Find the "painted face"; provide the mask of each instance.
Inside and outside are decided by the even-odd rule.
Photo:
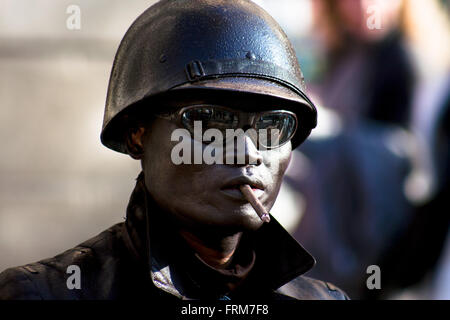
[[[171,140],[172,133],[181,127],[175,123],[166,119],[156,118],[146,129],[141,139],[143,148],[142,163],[147,189],[159,206],[165,209],[182,225],[188,228],[216,228],[229,229],[234,231],[255,230],[261,226],[262,222],[258,215],[239,190],[239,184],[249,184],[266,209],[270,210],[274,203],[278,194],[284,174],[290,161],[291,153],[291,143],[289,142],[277,148],[265,150],[258,150],[253,140],[248,136],[241,137],[245,152],[245,159],[244,163],[237,161],[233,164],[206,164],[202,160],[202,164],[174,164],[171,150],[180,142]],[[187,137],[193,149],[197,146],[203,150],[208,145],[197,141],[192,137]],[[237,149],[231,151],[236,153]]]

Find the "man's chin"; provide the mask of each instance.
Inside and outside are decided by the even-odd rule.
[[[256,213],[254,211],[250,213],[246,212],[241,214],[227,223],[224,224],[224,227],[228,227],[239,232],[251,231],[255,231],[259,229],[263,224],[263,222]]]
[[[245,212],[237,214],[234,212],[232,213],[233,217],[229,216],[225,219],[202,219],[201,221],[197,221],[193,227],[199,231],[206,230],[209,232],[214,232],[218,234],[232,234],[240,232],[252,231],[256,231],[263,225],[263,221],[257,216],[256,212],[251,213]],[[226,213],[229,215],[231,213]]]

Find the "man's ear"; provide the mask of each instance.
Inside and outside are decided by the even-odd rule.
[[[130,129],[127,135],[126,140],[127,151],[130,156],[134,159],[139,160],[143,158],[144,151],[143,142],[145,131],[144,127],[137,127],[139,128],[134,128]]]

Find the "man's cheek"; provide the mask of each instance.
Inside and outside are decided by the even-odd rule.
[[[288,143],[277,149],[278,153],[278,157],[277,159],[278,165],[278,169],[281,175],[285,175],[284,174],[288,167],[291,160],[292,154],[292,149],[290,143]]]
[[[265,151],[264,158],[264,162],[267,168],[274,174],[278,174],[279,171],[285,166],[287,166],[283,163],[286,161],[286,155],[282,153],[280,153],[280,150],[274,149],[273,150],[269,150]]]

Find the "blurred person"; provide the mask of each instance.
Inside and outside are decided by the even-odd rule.
[[[386,298],[444,299],[449,299],[448,288],[444,288],[443,284],[448,285],[448,275],[450,268],[448,259],[450,228],[449,201],[450,195],[450,77],[449,77],[436,111],[436,116],[429,117],[434,120],[430,125],[433,132],[428,142],[432,153],[434,175],[437,179],[434,192],[429,199],[416,205],[414,215],[403,234],[398,234],[392,246],[380,257],[377,263],[384,270],[383,275],[385,286],[384,290],[377,292],[370,292],[367,297]]]
[[[363,298],[366,290],[367,267],[378,263],[379,256],[392,245],[396,236],[404,232],[412,216],[412,205],[403,192],[403,183],[411,168],[408,156],[400,146],[409,140],[408,136],[389,127],[383,128],[367,125],[345,130],[334,136],[317,139],[312,138],[301,146],[293,159],[300,158],[298,162],[293,162],[287,174],[286,181],[304,196],[306,205],[301,221],[293,234],[317,259],[317,266],[307,274],[336,283],[353,297]],[[318,240],[313,238],[318,234],[325,234]]]
[[[305,213],[293,236],[317,257],[317,267],[309,275],[326,279],[339,285],[354,298],[365,298],[368,290],[366,286],[367,267],[377,263],[380,256],[391,247],[397,236],[404,233],[412,217],[412,204],[404,192],[404,183],[412,168],[410,146],[414,143],[411,134],[407,131],[416,72],[404,44],[401,18],[404,10],[403,1],[363,1],[345,0],[341,1],[319,0],[313,2],[315,22],[314,29],[321,41],[326,59],[323,75],[311,88],[319,100],[319,116],[330,114],[340,122],[339,128],[321,136],[313,137],[299,148],[303,162],[291,166],[287,179],[291,185],[304,194],[306,199]],[[368,29],[369,6],[381,11],[381,28]],[[319,241],[314,239],[314,234],[327,234]]]
[[[246,299],[294,300],[299,299],[347,299],[346,294],[329,283],[301,276],[315,264],[312,256],[300,245],[268,213],[275,201],[293,150],[306,139],[316,124],[316,109],[304,92],[304,80],[292,47],[279,25],[264,11],[250,1],[161,0],[138,17],[124,36],[115,58],[110,80],[101,139],[104,145],[140,161],[142,168],[128,206],[126,221],[115,225],[97,236],[55,257],[7,270],[0,274],[0,299],[144,299],[150,303],[183,299],[214,299],[223,300]],[[187,141],[187,146],[204,154],[211,146],[224,145],[220,136],[225,130],[251,129],[269,130],[277,142],[246,134],[236,137],[245,146],[244,150],[228,150],[211,164],[204,162],[190,164],[191,152],[184,148],[178,155],[184,160],[178,164],[174,159],[174,148],[180,145],[173,138],[174,132],[183,132],[182,142]],[[70,288],[68,271],[77,267],[81,270],[79,283]],[[203,141],[202,136],[213,129],[215,140]],[[200,140],[196,135],[198,121],[202,126]],[[223,164],[222,160],[232,158],[232,163]],[[243,154],[244,162],[235,162]]]
[[[409,55],[405,49],[403,36],[401,28],[402,8],[402,1],[382,1],[346,0],[340,1],[321,0],[313,1],[315,28],[322,43],[326,58],[324,72],[316,87],[316,93],[321,99],[324,106],[332,109],[342,116],[347,127],[364,119],[407,127],[414,82],[414,72]],[[375,26],[369,29],[370,16],[368,12],[380,15],[380,30]],[[371,6],[375,11],[367,11]]]
[[[386,282],[390,287],[386,296],[397,298],[449,299],[449,277],[450,267],[448,259],[450,230],[449,200],[450,194],[450,138],[450,18],[448,8],[448,2],[434,0],[430,1],[406,1],[404,23],[406,39],[417,67],[418,77],[410,121],[410,127],[416,139],[416,146],[413,155],[413,170],[408,178],[405,190],[408,196],[415,204],[414,216],[403,236],[399,236],[393,247],[380,258],[380,265],[386,269]]]

